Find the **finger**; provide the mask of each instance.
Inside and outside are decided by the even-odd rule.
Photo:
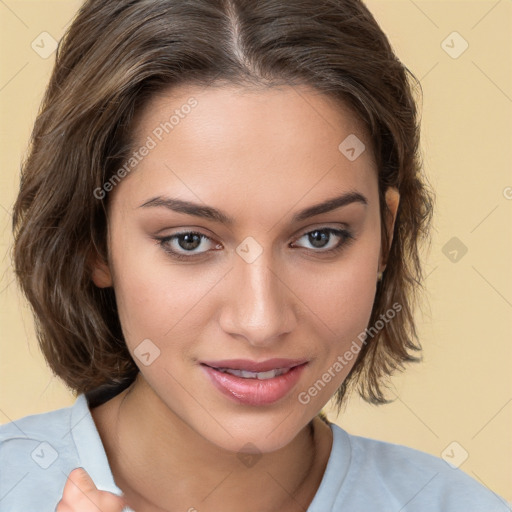
[[[91,493],[98,490],[97,489],[93,481],[85,469],[81,468],[75,468],[69,475],[64,490],[62,499],[65,501],[72,501],[83,496]]]
[[[98,509],[104,512],[121,512],[127,506],[124,498],[105,491],[99,491],[88,473],[82,468],[75,468],[69,475],[64,490],[62,498],[57,507],[56,512],[71,512],[79,509],[84,511],[89,510],[96,512]]]

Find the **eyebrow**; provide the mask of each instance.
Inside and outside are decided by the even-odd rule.
[[[139,208],[156,207],[163,207],[176,212],[203,218],[230,226],[234,224],[234,219],[230,217],[220,210],[200,204],[164,196],[157,196],[140,205]],[[297,223],[314,216],[329,212],[353,203],[369,204],[367,198],[359,192],[349,192],[342,195],[308,207],[294,214],[292,219],[292,223]]]

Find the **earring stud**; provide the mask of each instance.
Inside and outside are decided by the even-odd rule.
[[[383,272],[379,271],[377,275],[377,280],[378,282],[382,281],[383,276]]]

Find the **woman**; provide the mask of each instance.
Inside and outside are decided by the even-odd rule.
[[[16,274],[36,314],[39,342],[51,368],[78,396],[72,407],[22,419],[1,427],[4,510],[111,511],[325,511],[329,510],[476,511],[505,510],[496,495],[440,459],[408,448],[350,435],[321,415],[321,409],[334,394],[340,404],[351,387],[372,403],[384,403],[383,380],[406,362],[415,361],[418,347],[412,307],[421,282],[419,243],[427,237],[433,199],[420,173],[418,119],[410,73],[396,58],[384,34],[364,5],[356,0],[313,1],[91,0],[83,6],[59,48],[56,65],[35,127],[14,212]]]

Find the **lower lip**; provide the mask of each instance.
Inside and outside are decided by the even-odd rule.
[[[204,365],[202,367],[209,377],[216,388],[224,394],[238,403],[247,405],[258,406],[271,404],[286,396],[293,388],[297,383],[307,363],[291,368],[286,374],[269,379],[264,380],[254,379],[247,379],[228,374]]]

